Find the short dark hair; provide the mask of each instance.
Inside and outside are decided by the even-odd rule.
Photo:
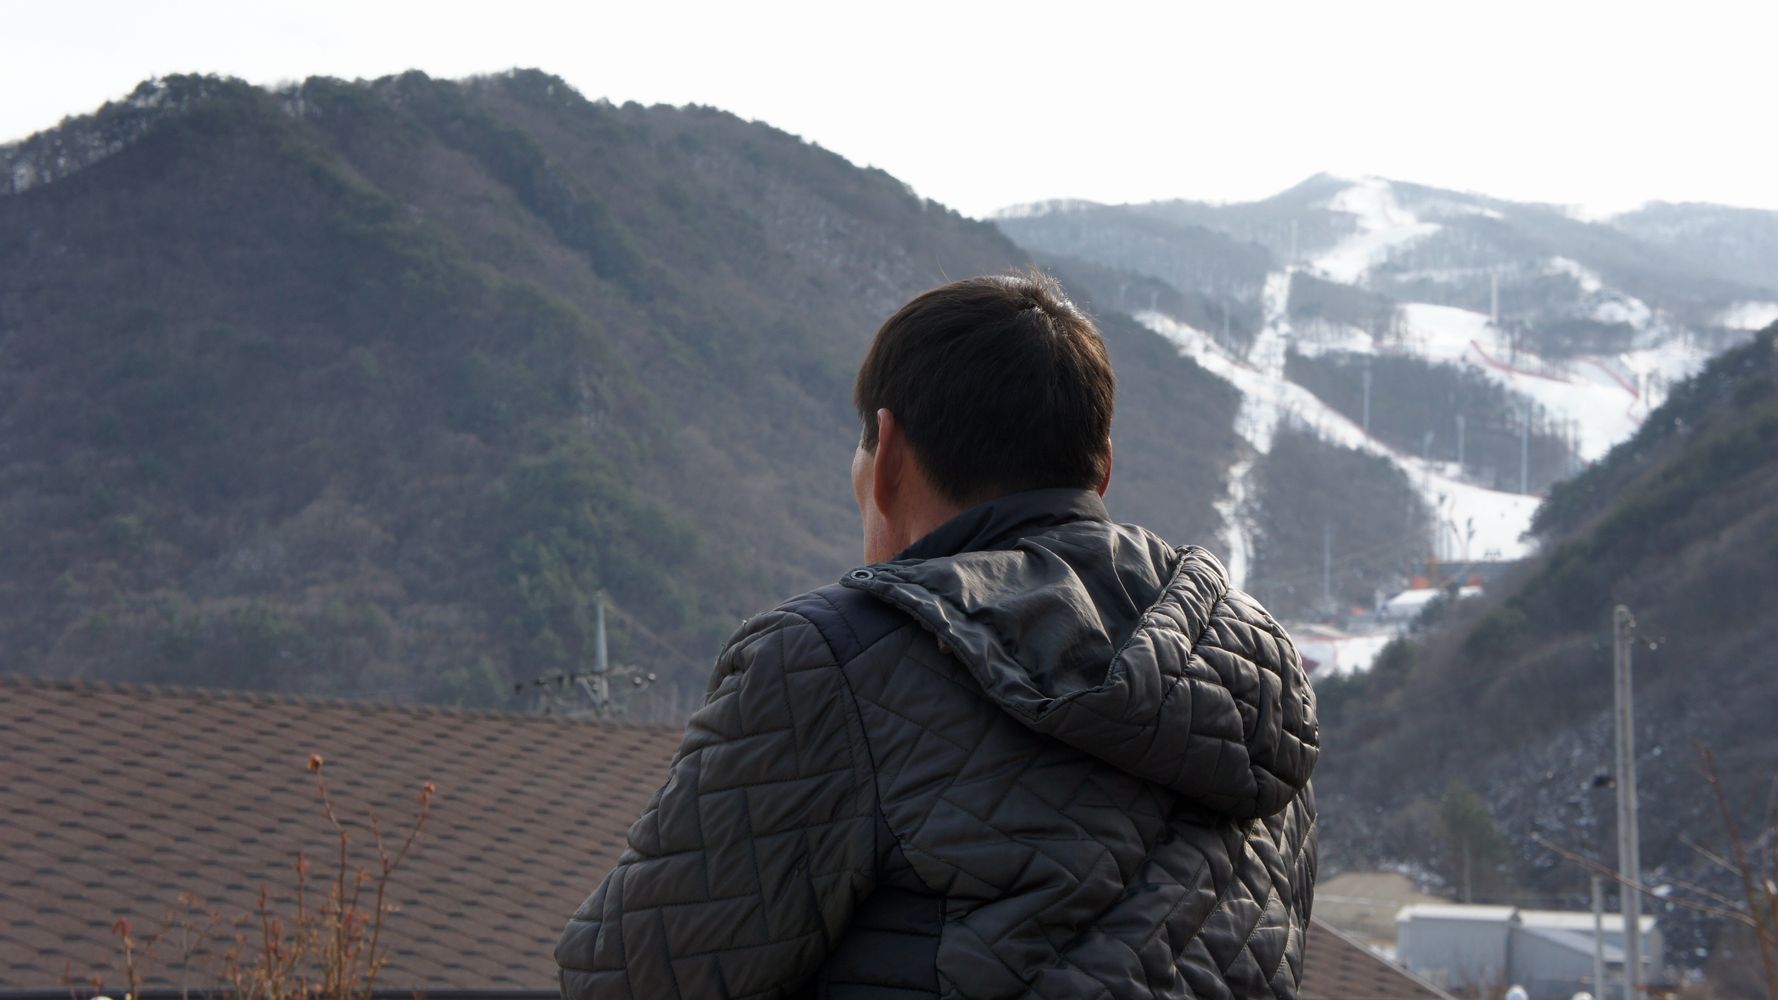
[[[1010,492],[1051,487],[1097,488],[1109,470],[1115,379],[1101,334],[1052,277],[1034,271],[963,279],[922,293],[892,315],[877,332],[855,380],[854,401],[863,425],[862,444],[868,451],[877,448],[876,410],[886,408],[894,414],[926,475],[954,503],[979,503]]]

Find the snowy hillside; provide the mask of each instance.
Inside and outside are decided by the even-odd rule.
[[[1681,322],[1607,282],[1598,272],[1566,256],[1498,263],[1491,271],[1537,272],[1570,280],[1578,292],[1573,306],[1587,310],[1590,320],[1622,328],[1622,336],[1608,350],[1565,352],[1559,357],[1545,356],[1513,329],[1536,324],[1540,317],[1515,309],[1510,299],[1496,305],[1503,322],[1481,312],[1431,302],[1401,301],[1398,328],[1385,340],[1353,328],[1341,348],[1361,352],[1390,351],[1476,369],[1571,424],[1581,458],[1594,461],[1634,431],[1674,381],[1693,375],[1713,352]],[[1351,215],[1357,232],[1309,258],[1304,269],[1342,283],[1369,286],[1374,273],[1386,270],[1397,284],[1434,274],[1401,264],[1406,253],[1444,228],[1434,219],[1470,216],[1501,219],[1499,211],[1471,201],[1422,200],[1428,212],[1404,208],[1390,181],[1365,177],[1330,199],[1329,209]],[[1722,311],[1725,328],[1754,329],[1769,303],[1739,303]],[[1325,348],[1325,344],[1305,343],[1297,348],[1307,354]]]
[[[1583,222],[1545,206],[1525,206],[1370,177],[1347,180],[1322,176],[1268,203],[1221,207],[1176,202],[1142,207],[1057,203],[1024,206],[997,221],[1016,239],[1049,252],[1069,253],[1166,281],[1180,273],[1171,257],[1149,266],[1126,244],[1108,260],[1104,233],[1127,231],[1132,217],[1142,216],[1214,230],[1268,250],[1273,266],[1255,286],[1197,287],[1186,291],[1223,299],[1224,315],[1257,313],[1258,333],[1245,343],[1141,302],[1119,304],[1242,394],[1234,426],[1249,449],[1230,470],[1228,495],[1220,506],[1230,573],[1246,583],[1258,530],[1249,492],[1256,459],[1267,454],[1281,425],[1302,427],[1330,443],[1384,457],[1400,469],[1432,512],[1433,534],[1428,560],[1439,564],[1517,560],[1529,554],[1535,542],[1525,537],[1540,498],[1521,467],[1487,482],[1446,454],[1393,446],[1289,377],[1286,357],[1411,358],[1484,376],[1515,399],[1527,434],[1534,418],[1560,435],[1577,462],[1594,462],[1633,433],[1673,383],[1696,373],[1707,359],[1778,315],[1777,297],[1760,286],[1726,284],[1607,225]],[[1302,309],[1293,298],[1293,282],[1348,287],[1353,298],[1384,303],[1383,310]],[[1437,429],[1444,447],[1462,449],[1463,413]],[[1371,635],[1353,640],[1366,654],[1344,657],[1346,670],[1367,663],[1378,642]]]

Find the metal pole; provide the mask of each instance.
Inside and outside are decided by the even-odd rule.
[[[1604,896],[1603,879],[1597,875],[1591,877],[1592,908],[1594,919],[1594,959],[1592,993],[1599,1000],[1606,1000],[1603,917]]]
[[[595,709],[601,716],[610,709],[609,667],[607,647],[604,600],[601,595],[596,601],[596,646],[593,683],[594,687]]]
[[[1460,474],[1465,461],[1465,416],[1459,412],[1456,416],[1457,442],[1457,460]]]
[[[1625,987],[1623,994],[1624,1000],[1636,1000],[1642,978],[1640,955],[1640,870],[1634,738],[1634,718],[1631,661],[1631,650],[1635,621],[1629,609],[1618,604],[1613,611],[1615,661],[1616,729],[1620,898],[1624,924],[1623,941]]]

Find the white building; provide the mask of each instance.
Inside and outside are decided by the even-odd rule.
[[[1397,915],[1397,955],[1402,964],[1441,987],[1453,990],[1522,985],[1533,999],[1568,998],[1581,989],[1602,997],[1607,992],[1594,982],[1595,920],[1592,913],[1530,910],[1507,906],[1417,904],[1403,907]],[[1624,925],[1621,915],[1606,915],[1599,922],[1608,982],[1622,982]],[[1652,916],[1640,918],[1645,983],[1662,968],[1662,939]]]

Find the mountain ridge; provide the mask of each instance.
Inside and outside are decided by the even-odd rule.
[[[911,195],[904,184],[772,128],[709,109],[618,106],[587,100],[547,73],[518,71],[454,84],[413,73],[357,84],[318,78],[275,92],[215,78],[180,78],[30,148],[70,169],[0,196],[0,444],[0,524],[20,543],[0,553],[0,641],[9,671],[482,704],[507,702],[514,684],[585,669],[592,659],[593,607],[601,595],[615,615],[613,657],[662,676],[654,710],[693,702],[710,654],[739,618],[839,575],[856,559],[856,511],[843,473],[857,436],[849,382],[871,330],[909,295],[960,274],[1003,271],[1029,259],[993,228]],[[1112,510],[1186,543],[1212,533],[1221,480],[1186,461],[1230,449],[1228,391],[1143,328],[1108,313],[1101,320],[1121,381]],[[82,164],[55,149],[97,151]]]

